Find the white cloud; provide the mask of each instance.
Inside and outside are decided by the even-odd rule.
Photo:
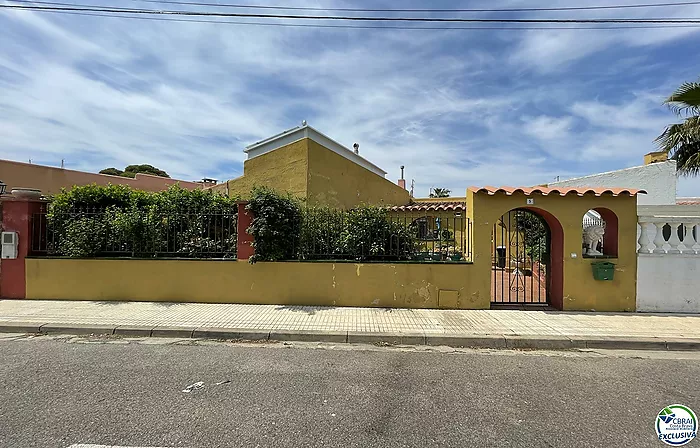
[[[573,63],[606,51],[616,51],[618,61],[627,57],[622,50],[661,45],[693,36],[696,40],[700,32],[700,27],[663,27],[659,24],[649,24],[658,28],[642,28],[618,29],[622,24],[606,24],[585,23],[578,25],[574,24],[532,25],[541,27],[548,26],[609,27],[613,29],[585,30],[536,30],[524,32],[514,37],[514,48],[509,59],[511,64],[518,69],[525,67],[547,74],[560,73]],[[573,15],[579,18],[618,19],[624,18],[635,19],[648,19],[660,17],[671,18],[687,18],[700,16],[700,5],[685,5],[685,6],[661,9],[653,8],[597,10]],[[545,12],[528,18],[543,18],[557,19],[564,18],[561,13]],[[536,3],[528,1],[528,7],[553,6],[552,2],[540,1]],[[578,1],[575,6],[584,6],[599,5],[600,1]],[[597,66],[598,71],[609,70],[607,66]],[[642,24],[629,24],[638,27]]]
[[[646,131],[651,130],[658,133],[668,122],[675,118],[660,106],[664,98],[645,97],[647,98],[636,98],[628,102],[621,102],[614,104],[597,101],[583,101],[574,103],[571,108],[572,113],[586,120],[590,125],[606,128],[626,129]]]
[[[456,194],[475,184],[538,184],[560,175],[610,170],[634,164],[654,145],[650,142],[672,116],[659,106],[660,98],[674,87],[675,80],[645,81],[614,96],[599,95],[598,90],[608,91],[609,71],[603,79],[585,79],[569,66],[582,58],[596,59],[599,51],[614,51],[622,59],[615,74],[629,80],[636,73],[655,73],[644,55],[628,55],[624,49],[634,45],[626,32],[449,32],[326,30],[160,22],[22,13],[0,14],[0,132],[3,136],[3,157],[57,164],[65,157],[69,167],[94,171],[106,167],[149,162],[180,178],[232,178],[240,174],[244,146],[297,124],[303,119],[346,146],[359,141],[362,154],[398,178],[399,165],[405,165],[409,179],[416,179],[418,195],[426,195],[430,186],[449,187]],[[683,30],[644,39],[654,46],[678,40],[694,31]],[[687,60],[684,70],[698,69],[698,62]],[[669,61],[654,61],[666,68]]]
[[[532,118],[528,117],[523,119],[526,133],[540,140],[549,141],[560,141],[569,137],[573,121],[572,117],[559,117],[539,116]]]
[[[582,31],[571,31],[567,30],[553,31],[534,30],[524,32],[510,58],[510,63],[517,69],[529,67],[541,72],[546,73],[563,69],[573,62],[602,50],[612,44],[611,39],[601,34],[595,35],[581,35]]]

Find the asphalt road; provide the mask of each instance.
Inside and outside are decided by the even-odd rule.
[[[178,344],[159,340],[136,342],[41,337],[9,339],[0,341],[0,447],[66,447],[77,444],[172,447],[395,447],[475,446],[562,447],[604,446],[661,447],[653,428],[656,413],[667,404],[682,403],[700,411],[700,363],[697,355],[659,354],[661,358],[642,359],[594,354],[407,350],[300,345],[249,345],[218,343]],[[203,380],[205,388],[183,394],[186,385]],[[688,446],[700,446],[698,439]],[[228,379],[230,383],[214,385]]]

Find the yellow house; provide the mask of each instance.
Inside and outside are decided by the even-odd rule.
[[[466,213],[466,197],[413,199],[405,187],[403,178],[396,183],[386,179],[386,172],[359,154],[359,149],[348,148],[305,123],[245,148],[244,175],[215,186],[211,190],[233,197],[246,198],[254,186],[265,186],[280,192],[287,192],[306,201],[309,206],[325,206],[337,209],[348,210],[363,204],[387,207],[390,219],[412,227],[418,242],[416,259],[424,261],[468,261],[470,257]]]
[[[248,146],[245,150],[247,158],[244,162],[244,172],[242,176],[217,185],[212,190],[234,197],[245,198],[254,186],[266,186],[281,192],[288,192],[297,197],[305,199],[309,205],[320,205],[343,209],[350,209],[360,204],[385,205],[408,205],[411,201],[409,193],[402,187],[386,179],[386,172],[371,162],[359,155],[359,151],[349,149],[305,123],[300,126],[293,128],[274,136]]]

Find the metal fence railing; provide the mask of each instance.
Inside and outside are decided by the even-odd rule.
[[[343,260],[366,261],[464,262],[471,260],[471,224],[467,217],[444,217],[427,215],[401,214],[380,217],[358,215],[352,211],[334,211],[309,209],[304,212],[299,236],[296,240],[294,252],[300,260]]]
[[[32,215],[31,255],[36,256],[57,256],[81,258],[237,258],[237,210],[217,210],[165,213],[146,208],[138,209],[100,208],[78,208],[59,212],[51,209]],[[309,208],[304,211],[298,231],[287,236],[294,246],[290,260],[329,261],[402,261],[425,262],[467,262],[472,260],[471,223],[467,217],[406,214],[385,215],[375,214],[364,215],[360,212]]]
[[[201,212],[171,213],[160,213],[147,209],[116,209],[80,208],[61,213],[43,211],[33,215],[31,253],[36,256],[107,257],[158,258],[166,257],[179,258],[235,258],[237,242],[237,214],[235,210],[221,210]]]

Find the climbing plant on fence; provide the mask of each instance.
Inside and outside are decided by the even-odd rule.
[[[73,257],[115,256],[154,257],[172,256],[179,257],[235,257],[237,207],[235,199],[229,198],[203,190],[186,190],[174,185],[165,191],[156,193],[134,190],[127,186],[115,185],[102,186],[88,185],[62,191],[51,199],[46,220],[45,251],[51,254]]]

